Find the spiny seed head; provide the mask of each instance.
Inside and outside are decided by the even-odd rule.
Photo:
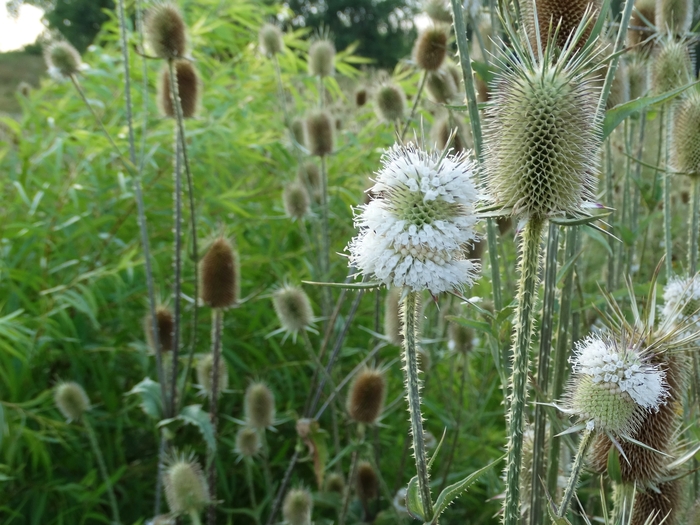
[[[184,56],[187,44],[185,23],[179,10],[173,3],[162,3],[154,6],[147,12],[145,22],[145,31],[146,41],[155,57],[164,59],[174,59]]]
[[[634,100],[643,97],[646,93],[648,89],[648,63],[638,56],[627,62],[627,74],[629,85],[629,96],[630,100]]]
[[[304,186],[297,181],[293,181],[285,186],[283,194],[283,202],[285,211],[288,217],[295,219],[302,219],[309,211],[310,198]]]
[[[420,68],[429,71],[435,71],[439,69],[445,58],[447,50],[447,33],[443,27],[432,27],[424,30],[417,38],[413,51],[413,56],[415,61]]]
[[[209,502],[207,484],[199,463],[191,457],[183,457],[175,460],[169,465],[163,475],[167,502],[172,513],[178,515],[201,511]]]
[[[465,143],[464,138],[468,137],[467,130],[462,121],[454,117],[451,123],[448,115],[435,121],[431,130],[431,138],[435,145],[437,150],[442,150],[446,148],[451,135],[456,127],[457,133],[453,136],[452,141],[449,146],[453,153],[460,153],[469,149],[469,145]]]
[[[90,401],[83,387],[77,383],[73,382],[62,382],[55,387],[54,394],[54,400],[57,407],[64,417],[69,421],[79,421],[85,412],[90,410]]]
[[[344,477],[338,473],[331,473],[326,476],[325,487],[326,492],[334,492],[340,494],[344,493],[345,483]]]
[[[194,117],[197,111],[199,103],[200,82],[198,74],[193,64],[187,60],[176,60],[174,64],[179,96],[182,112],[184,118],[190,118]],[[161,71],[161,81],[159,85],[159,105],[161,113],[168,117],[175,118],[176,114],[175,107],[172,102],[170,87],[170,80],[169,69],[166,64]]]
[[[655,18],[656,25],[660,31],[666,31],[675,34],[683,34],[689,31],[692,23],[693,15],[693,0],[657,0]]]
[[[404,92],[399,85],[389,84],[384,84],[377,89],[375,96],[375,110],[379,118],[386,122],[394,122],[403,119],[406,109],[406,100]]]
[[[662,482],[658,485],[655,490],[651,489],[644,491],[637,490],[630,525],[677,525],[679,516],[683,507],[683,503],[684,497],[683,492],[684,478]],[[653,516],[653,519],[648,519]]]
[[[315,156],[325,156],[333,152],[334,138],[334,124],[331,115],[326,111],[318,111],[309,115],[306,120],[306,144],[311,154]]]
[[[309,75],[324,77],[333,75],[334,71],[335,48],[332,42],[326,39],[321,39],[312,43],[309,49],[308,65]]]
[[[441,23],[452,24],[452,13],[448,3],[444,0],[426,0],[424,9],[426,14],[436,23]]]
[[[259,44],[262,51],[265,55],[270,56],[276,55],[282,51],[284,47],[284,44],[281,30],[275,25],[266,22],[261,28],[259,32]]]
[[[678,88],[688,83],[691,78],[692,65],[691,56],[686,42],[679,41],[669,38],[663,42],[652,60],[650,71],[651,77],[651,85],[655,94],[661,94]]]
[[[314,202],[319,203],[321,199],[321,173],[318,165],[312,161],[306,161],[303,165],[299,166],[297,174],[299,181],[310,189]]]
[[[283,329],[289,333],[296,333],[309,327],[313,320],[313,310],[308,296],[304,290],[298,287],[289,285],[285,285],[274,293],[273,298],[273,306],[281,325]]]
[[[391,287],[388,292],[385,299],[384,322],[384,334],[392,345],[401,347],[403,343],[403,336],[401,332],[400,300],[402,293],[402,287]]]
[[[289,490],[284,500],[282,510],[285,521],[290,525],[310,525],[313,506],[312,498],[310,493],[307,489],[299,488],[294,488]]]
[[[356,490],[359,498],[365,505],[370,501],[374,499],[378,496],[379,482],[378,476],[370,463],[362,460],[357,466],[356,481]]]
[[[643,41],[647,40],[651,33],[644,31],[644,28],[649,28],[648,23],[653,27],[655,23],[656,4],[656,0],[636,0],[634,9],[630,19],[629,26],[630,28],[627,33],[628,43],[630,47],[638,44]]]
[[[196,369],[198,386],[201,392],[209,398],[212,392],[213,366],[213,355],[210,353],[203,356],[198,360]],[[223,357],[220,357],[219,364],[219,373],[217,389],[217,398],[223,391],[227,389],[229,380],[227,366]]]
[[[303,146],[306,144],[305,139],[305,134],[306,134],[304,121],[301,119],[294,119],[291,125],[291,130],[295,140],[298,144]]]
[[[695,177],[700,176],[700,93],[693,90],[677,108],[675,112],[675,124],[673,128],[672,151],[672,160],[674,168],[679,171]]]
[[[156,307],[156,319],[158,339],[162,353],[171,351],[173,346],[172,335],[174,324],[173,315],[169,308],[162,306]],[[144,318],[144,329],[149,346],[154,352],[157,351],[153,337],[153,330],[152,317],[149,311]]]
[[[367,89],[363,87],[359,88],[355,91],[355,103],[356,107],[361,107],[365,105],[367,101]]]
[[[472,329],[455,322],[450,322],[448,325],[448,349],[451,351],[465,354],[472,350],[474,334]]]
[[[383,409],[386,392],[386,380],[383,373],[377,369],[368,369],[363,370],[358,373],[350,387],[350,391],[347,402],[347,407],[350,417],[358,423],[371,424],[375,423],[381,414]]]
[[[248,427],[243,427],[236,433],[236,444],[235,451],[242,456],[247,457],[251,457],[257,454],[261,447],[259,435],[256,429]]]
[[[227,308],[235,305],[238,301],[240,294],[240,270],[238,256],[229,241],[223,237],[220,237],[213,242],[200,262],[201,290],[201,298],[205,304],[213,308]]]
[[[446,104],[456,95],[457,89],[452,76],[445,68],[439,70],[430,72],[427,77],[426,82],[426,89],[431,99],[435,102],[441,104]]]
[[[555,43],[558,48],[564,48],[571,34],[576,31],[588,10],[592,8],[595,18],[590,20],[582,36],[574,45],[577,49],[583,46],[591,33],[601,6],[601,0],[538,0],[536,4],[537,8],[537,18],[540,36],[543,47],[547,41],[553,38],[558,25],[560,24]],[[521,3],[526,32],[533,48],[537,50],[537,43],[535,27],[535,19],[533,6],[534,2],[528,0]]]
[[[275,400],[274,395],[270,389],[265,383],[260,382],[256,382],[250,384],[246,390],[244,400],[246,421],[249,426],[259,429],[263,429],[272,426],[274,422],[275,412]]]
[[[50,74],[55,77],[62,78],[68,78],[80,71],[81,65],[81,57],[77,50],[70,44],[66,42],[57,42],[52,44],[45,50],[44,55],[45,61]]]

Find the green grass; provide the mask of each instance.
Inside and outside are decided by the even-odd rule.
[[[18,85],[22,82],[26,82],[33,87],[38,87],[41,78],[46,72],[46,67],[42,56],[22,51],[13,51],[5,53],[0,53],[0,113],[18,114],[21,109],[20,103],[18,102],[16,93]]]

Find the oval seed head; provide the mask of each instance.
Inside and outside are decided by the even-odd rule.
[[[263,429],[272,426],[274,422],[275,412],[275,400],[274,395],[267,385],[261,382],[257,382],[249,385],[246,390],[244,400],[246,421],[249,426],[258,429]]]
[[[427,15],[431,18],[434,23],[441,23],[452,24],[452,13],[448,3],[444,0],[427,0],[424,10]]]
[[[167,501],[171,512],[177,515],[200,511],[209,504],[207,484],[199,463],[193,459],[183,457],[172,462],[167,468],[164,474],[164,482]]]
[[[301,219],[308,213],[310,201],[309,196],[304,186],[298,182],[294,181],[286,185],[283,194],[283,202],[285,211],[287,216],[292,219]]]
[[[299,145],[304,146],[306,145],[305,138],[305,134],[306,134],[304,121],[301,119],[295,119],[291,125],[291,129],[294,139]]]
[[[473,349],[473,341],[474,335],[473,330],[458,323],[450,322],[448,325],[448,349],[451,351],[466,354]]]
[[[441,27],[433,27],[424,30],[417,38],[413,51],[413,56],[415,61],[420,68],[429,71],[435,71],[439,69],[445,59],[447,50],[447,32]]]
[[[262,51],[265,55],[270,56],[276,55],[282,51],[284,47],[284,44],[281,30],[275,25],[266,22],[261,28],[259,32],[259,44]]]
[[[446,69],[441,69],[429,73],[426,80],[426,89],[432,101],[441,104],[446,104],[456,95],[457,89],[452,76]]]
[[[209,398],[212,392],[213,366],[213,355],[210,353],[201,357],[197,363],[197,383],[201,392]],[[219,364],[218,390],[217,397],[219,397],[223,391],[227,389],[229,380],[227,366],[225,360],[221,356]]]
[[[431,129],[431,140],[435,143],[437,151],[447,148],[450,137],[455,127],[458,132],[453,136],[452,141],[449,146],[453,153],[460,153],[469,149],[469,145],[465,143],[464,138],[468,137],[467,130],[462,121],[455,117],[451,124],[449,117],[446,116],[437,120]]]
[[[195,68],[191,62],[186,60],[176,60],[174,64],[178,90],[182,112],[184,118],[192,118],[196,113],[198,108],[199,102],[200,83],[198,74]],[[159,107],[162,114],[168,117],[175,118],[176,114],[171,98],[169,69],[166,64],[163,68],[161,74],[161,81],[159,85]]]
[[[334,122],[330,115],[327,111],[318,111],[308,116],[306,120],[306,144],[311,154],[315,156],[325,156],[333,152],[334,136]]]
[[[355,103],[356,107],[361,107],[365,105],[367,101],[367,92],[366,88],[362,87],[363,88],[358,88],[355,92]]]
[[[677,35],[689,32],[693,17],[693,4],[692,0],[657,0],[655,18],[656,25],[660,31],[670,32]]]
[[[366,506],[368,502],[374,499],[378,496],[379,482],[378,476],[370,463],[366,461],[362,461],[357,465],[356,482],[356,492],[363,505]]]
[[[676,170],[695,177],[700,175],[700,93],[692,91],[688,97],[679,105],[674,113],[675,117],[675,124],[673,128],[672,143],[672,159],[673,165]]]
[[[629,96],[631,101],[642,97],[647,93],[648,87],[648,63],[640,58],[642,57],[637,56],[627,63],[627,74],[629,85]]]
[[[339,494],[343,494],[345,487],[345,482],[344,478],[341,474],[333,472],[326,476],[325,484],[325,488],[326,492],[334,492]]]
[[[628,524],[633,525],[678,525],[678,519],[682,512],[684,496],[684,478],[659,483],[655,489],[649,489],[645,491],[637,491],[635,498],[632,518]],[[653,519],[648,519],[653,516]]]
[[[646,40],[652,33],[644,30],[646,27],[652,30],[655,23],[656,4],[656,0],[637,0],[629,23],[629,27],[627,35],[628,41],[628,46],[634,46]]]
[[[156,307],[156,318],[158,338],[161,352],[168,352],[172,350],[173,343],[172,336],[174,325],[173,314],[167,307],[163,306]],[[144,329],[149,346],[155,353],[156,349],[153,338],[152,316],[148,312],[144,318]]]
[[[587,10],[592,9],[593,16],[587,25],[582,35],[573,46],[578,49],[582,47],[590,35],[601,6],[601,0],[540,0],[536,1],[537,9],[537,20],[543,49],[548,41],[553,39],[557,26],[560,25],[556,37],[555,45],[560,48],[564,48],[571,34],[575,32],[586,14]],[[537,52],[537,41],[535,27],[535,19],[532,1],[525,1],[521,5],[526,32],[533,48]]]
[[[358,373],[350,387],[350,391],[347,401],[347,408],[350,416],[355,422],[367,424],[371,424],[375,423],[381,414],[383,409],[386,393],[386,380],[383,373],[377,369],[371,369],[367,368]]]
[[[290,285],[286,285],[273,293],[273,306],[282,327],[287,333],[296,333],[309,327],[313,320],[313,310],[308,296],[303,289]]]
[[[298,179],[311,191],[311,195],[315,203],[319,203],[321,199],[321,193],[322,189],[321,184],[321,174],[318,165],[312,161],[307,161],[298,168]]]
[[[53,76],[57,78],[69,78],[80,71],[81,65],[81,57],[77,50],[70,44],[66,42],[57,42],[50,45],[44,52],[44,56],[48,71]]]
[[[257,454],[261,447],[260,439],[256,429],[248,427],[242,427],[237,433],[235,451],[243,457],[251,457]]]
[[[227,308],[235,305],[238,301],[240,294],[240,270],[238,256],[229,241],[222,237],[220,237],[213,242],[200,262],[201,290],[200,295],[204,303],[213,308]]]
[[[85,412],[90,410],[90,401],[83,387],[77,383],[73,382],[62,382],[55,387],[54,396],[54,400],[57,407],[64,417],[69,421],[79,421]]]
[[[156,4],[147,12],[145,22],[145,30],[146,42],[155,56],[164,59],[174,59],[184,56],[187,44],[185,23],[179,10],[174,4],[168,3]]]
[[[285,521],[290,525],[310,525],[313,506],[311,494],[308,490],[300,488],[294,488],[289,490],[284,500],[282,511]]]
[[[651,85],[655,94],[661,94],[678,88],[690,82],[692,67],[691,57],[686,42],[678,41],[669,38],[665,40],[653,58],[650,69],[651,79]]]
[[[397,121],[403,119],[406,109],[406,100],[404,91],[398,85],[386,84],[379,87],[375,95],[375,110],[379,118],[384,121],[392,123]]]
[[[309,49],[308,66],[309,75],[324,77],[333,75],[334,69],[335,48],[332,42],[325,39],[321,39],[312,43]]]
[[[384,321],[384,334],[392,345],[401,347],[403,343],[403,338],[401,326],[400,300],[402,293],[402,287],[391,287],[388,292],[385,300]]]

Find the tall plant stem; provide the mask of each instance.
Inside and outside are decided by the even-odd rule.
[[[666,172],[663,175],[663,197],[664,219],[664,241],[666,254],[665,259],[666,277],[667,283],[671,278],[673,273],[672,262],[672,254],[673,240],[671,235],[672,215],[671,211],[670,198],[671,187],[670,174]],[[670,166],[670,145],[671,123],[672,109],[667,106],[664,117],[665,132],[663,140],[664,144],[664,167],[667,172]]]
[[[263,472],[266,488],[266,493],[271,494],[273,489],[272,486],[272,478],[270,468],[270,464],[269,457],[270,453],[266,435],[265,429],[260,429],[260,437],[262,445],[262,452]]]
[[[218,400],[220,392],[219,380],[221,365],[221,341],[223,322],[223,314],[221,308],[214,308],[212,311],[212,323],[211,346],[212,357],[211,384],[209,399],[209,412],[213,435],[215,442],[217,438],[218,422]],[[210,494],[210,499],[213,503],[208,507],[208,525],[214,525],[216,522],[216,512],[215,505],[217,492],[216,487],[217,476],[216,475],[216,449],[212,450],[210,448],[208,462],[208,482]]]
[[[324,154],[321,158],[321,185],[322,243],[321,250],[322,274],[324,279],[330,279],[330,234],[329,223],[328,180],[326,157]],[[331,302],[330,287],[323,287],[322,293],[323,301],[323,313],[324,317],[330,316]]]
[[[282,499],[286,493],[286,489],[289,484],[294,467],[299,457],[300,452],[299,449],[295,449],[295,451],[286,470],[281,483],[274,500],[270,514],[266,523],[266,525],[274,525],[276,516],[280,509],[282,503]]]
[[[637,182],[641,181],[642,165],[646,127],[646,112],[642,111],[639,118],[640,122],[639,131],[639,135],[635,145],[637,146],[636,157],[641,162],[637,162],[634,169],[634,178]],[[639,224],[639,210],[641,202],[641,194],[639,184],[635,183],[632,190],[632,196],[630,224],[632,229],[636,236]],[[633,242],[629,249],[628,263],[629,263],[628,271],[630,274],[635,260],[637,243]]]
[[[113,520],[113,524],[119,524],[120,522],[118,507],[106,466],[103,455],[99,446],[95,432],[87,417],[83,416],[83,424],[85,429],[98,465],[98,468],[105,484],[112,512]]]
[[[659,137],[656,155],[656,159],[651,189],[652,195],[656,196],[657,185],[659,173],[659,167],[661,163],[661,159],[663,152],[663,145],[664,141],[663,138],[665,122],[665,111],[662,105],[659,115],[659,126],[658,131]],[[644,234],[641,252],[639,259],[640,265],[645,259],[645,254],[650,228],[646,228]],[[654,204],[658,207],[658,202]]]
[[[573,498],[583,465],[586,453],[592,441],[593,436],[593,432],[589,430],[585,430],[580,442],[578,450],[572,466],[570,476],[560,505],[556,516],[561,518],[565,517],[571,502]]]
[[[424,433],[420,403],[420,381],[418,376],[417,353],[418,322],[417,318],[418,310],[418,293],[410,291],[403,301],[404,358],[406,389],[416,467],[420,494],[427,523],[431,521],[433,514],[433,505],[430,491],[428,465],[424,440]]]
[[[257,504],[254,487],[252,475],[252,471],[250,458],[244,458],[246,480],[248,487],[252,508],[255,509],[257,508]],[[256,523],[260,522],[259,521],[256,516]]]
[[[559,242],[559,226],[550,222],[548,230],[547,248],[545,262],[545,273],[543,307],[540,336],[540,343],[537,367],[536,387],[539,403],[535,405],[533,455],[530,512],[530,525],[536,525],[543,522],[546,513],[543,510],[544,497],[542,481],[545,477],[545,464],[546,450],[545,446],[546,428],[546,416],[545,407],[540,403],[546,401],[546,395],[549,382],[550,370],[550,359],[552,344],[553,324],[557,271],[557,258]]]
[[[358,441],[352,453],[348,480],[344,487],[342,504],[338,519],[338,525],[345,525],[346,520],[349,507],[350,498],[357,471],[357,462],[359,454],[359,450],[365,439],[365,429],[363,424],[358,424]]]
[[[163,473],[165,461],[165,456],[167,449],[167,441],[165,433],[165,429],[160,429],[159,433],[160,435],[160,439],[158,455],[156,490],[154,505],[154,516],[158,516],[161,512],[162,496]]]
[[[192,525],[201,525],[202,523],[201,519],[199,515],[199,512],[195,510],[191,510],[189,515]]]
[[[536,303],[536,287],[539,264],[540,242],[544,226],[544,219],[531,217],[525,225],[522,235],[522,255],[520,265],[520,277],[517,294],[516,326],[513,347],[513,367],[511,379],[511,403],[509,411],[508,428],[509,437],[504,514],[504,525],[518,525],[520,518],[520,475],[522,459],[523,429],[523,416],[527,394],[528,359],[532,334],[533,311]]]
[[[174,300],[172,338],[173,343],[172,356],[172,364],[170,385],[170,392],[168,396],[168,417],[173,417],[175,413],[175,402],[177,391],[176,389],[180,344],[181,309],[182,250],[182,182],[181,178],[182,166],[182,149],[178,134],[176,132],[175,141],[174,186],[174,246],[173,265],[174,271],[173,294]]]
[[[688,272],[691,277],[697,272],[698,258],[698,231],[700,227],[700,215],[699,211],[700,205],[700,176],[694,175],[691,180],[692,187],[691,194],[689,219],[688,238]]]
[[[615,207],[613,171],[612,149],[611,142],[612,140],[609,136],[605,142],[605,186],[606,204],[613,211]],[[607,281],[607,288],[613,292],[616,288],[615,275],[617,246],[614,236],[614,229],[615,213],[612,211],[608,222],[611,224],[611,230],[608,238],[609,252],[608,250]]]
[[[401,132],[400,139],[402,143],[404,139],[417,110],[427,78],[428,70],[424,70],[422,74],[417,93],[414,100],[411,111]]]
[[[288,136],[298,161],[299,166],[301,166],[303,162],[302,153],[298,143],[297,142],[292,130],[292,123],[287,104],[287,99],[284,88],[279,61],[276,54],[273,57],[273,61],[275,68],[278,97],[282,107],[284,121],[288,132]],[[311,190],[305,177],[303,181],[309,194],[311,195]]]
[[[444,472],[438,493],[442,493],[443,489],[446,487],[450,469],[458,444],[463,411],[464,390],[468,373],[468,369],[467,354],[463,354],[462,374],[459,389],[459,395],[457,405],[457,412],[455,420],[455,428],[453,437]]]

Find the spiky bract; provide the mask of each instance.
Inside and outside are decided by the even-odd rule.
[[[364,369],[358,373],[350,387],[349,395],[347,401],[347,406],[348,412],[351,418],[358,423],[371,424],[375,423],[382,413],[386,392],[386,380],[382,371],[377,369]]]
[[[176,60],[174,64],[178,90],[182,112],[184,118],[190,118],[194,117],[197,111],[199,103],[199,94],[200,90],[198,74],[193,64],[187,60]],[[159,87],[159,106],[162,114],[168,117],[174,118],[176,114],[172,101],[170,90],[170,78],[168,66],[163,67],[161,74],[161,81]]]
[[[158,339],[161,352],[168,352],[172,350],[173,343],[172,336],[174,325],[173,315],[169,308],[162,306],[156,307],[156,319]],[[153,328],[152,317],[149,312],[144,318],[144,329],[147,340],[150,347],[155,353],[156,349],[153,337]]]
[[[286,185],[283,192],[283,202],[285,211],[288,217],[295,219],[301,219],[309,212],[310,199],[304,185],[294,180]]]
[[[445,59],[447,50],[447,32],[441,27],[431,27],[424,30],[418,37],[414,46],[413,53],[414,60],[420,68],[429,71],[435,71],[439,69]]]
[[[312,43],[309,49],[308,65],[309,75],[324,77],[333,75],[334,71],[335,48],[332,42],[325,39],[321,39]]]
[[[576,32],[585,16],[590,11],[593,15],[581,36],[573,45],[578,48],[584,45],[591,32],[601,5],[601,0],[537,0],[537,19],[540,37],[543,46],[556,35],[555,45],[560,48],[567,47],[567,40],[571,40],[571,35]],[[522,14],[527,34],[533,48],[537,50],[537,42],[535,26],[535,12],[532,0],[527,0],[521,3]]]
[[[90,401],[85,391],[82,386],[75,382],[62,382],[55,387],[54,394],[54,400],[57,407],[64,417],[69,421],[76,421],[80,420],[84,413],[90,410]]]
[[[429,73],[426,80],[426,86],[425,86],[430,97],[434,102],[441,104],[446,104],[456,95],[457,87],[454,82],[453,76],[445,69],[441,69]]]
[[[700,176],[700,93],[692,91],[675,110],[674,114],[675,120],[673,128],[672,143],[672,161],[674,169],[691,176]]]
[[[145,34],[147,43],[155,56],[164,59],[172,59],[179,58],[185,55],[187,41],[186,36],[186,26],[179,10],[173,3],[161,3],[155,5],[147,12],[145,20]]]
[[[651,86],[655,94],[661,94],[678,88],[688,83],[691,78],[692,65],[691,56],[686,42],[668,38],[660,46],[652,60],[650,69],[651,81]]]
[[[77,50],[70,44],[66,42],[57,42],[50,45],[44,52],[44,56],[48,71],[54,77],[59,79],[64,78],[68,78],[80,71],[81,67],[81,57]]]
[[[308,296],[304,290],[298,287],[289,285],[285,285],[274,293],[273,298],[273,306],[282,327],[287,333],[296,333],[309,327],[313,320],[313,310]]]
[[[260,382],[256,382],[250,384],[246,390],[244,399],[246,423],[250,426],[257,429],[263,429],[273,425],[275,414],[275,400],[274,395],[270,389],[265,383]]]
[[[209,502],[207,484],[199,463],[191,457],[181,457],[172,461],[168,466],[163,476],[167,501],[171,512],[176,515],[187,514],[201,511]]]
[[[284,518],[289,525],[310,525],[313,506],[313,502],[309,491],[302,488],[294,488],[289,490],[284,500],[282,510]]]
[[[385,122],[395,122],[403,119],[406,109],[406,101],[404,92],[400,86],[392,84],[385,84],[378,88],[375,95],[375,109],[378,117]]]
[[[356,489],[359,499],[366,505],[370,500],[374,499],[378,496],[379,484],[379,479],[374,469],[370,463],[362,460],[357,466],[356,479]]]
[[[262,51],[265,55],[270,56],[276,55],[282,51],[284,47],[284,44],[281,30],[275,24],[266,23],[261,28],[259,32],[259,44]]]
[[[212,392],[213,366],[213,355],[210,353],[203,356],[198,360],[196,370],[197,374],[197,383],[200,391],[208,397],[210,397]],[[223,359],[220,359],[219,364],[218,390],[217,397],[228,387],[228,371],[226,363]]]
[[[657,28],[661,31],[666,31],[675,34],[683,34],[689,31],[693,18],[693,0],[657,0],[656,4],[655,21]]]
[[[236,433],[236,442],[235,451],[242,456],[247,457],[251,457],[257,454],[261,447],[260,437],[256,429],[248,427],[243,427]]]
[[[307,117],[305,129],[306,133],[306,145],[312,155],[319,156],[326,156],[333,152],[334,136],[334,123],[330,114],[326,111],[318,111],[311,114]]]
[[[220,237],[213,242],[200,262],[201,290],[201,298],[205,304],[214,308],[226,308],[234,306],[238,301],[240,294],[240,270],[238,256],[229,241],[223,237]]]

